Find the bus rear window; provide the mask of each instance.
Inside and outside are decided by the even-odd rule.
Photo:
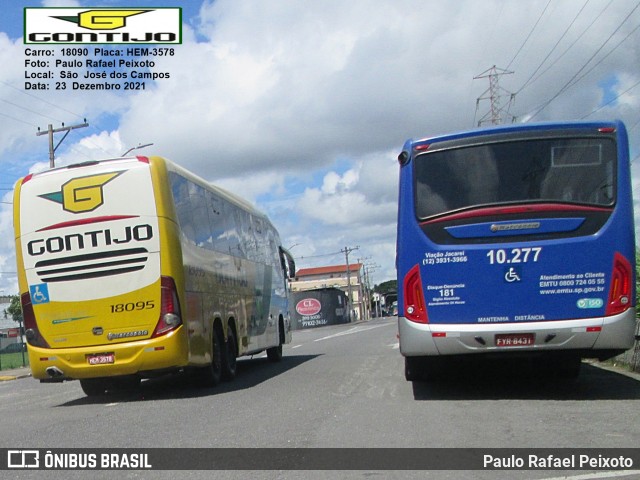
[[[428,151],[415,158],[415,196],[416,216],[421,219],[467,208],[504,204],[542,202],[554,202],[611,207],[615,200],[614,179],[616,150],[615,140],[607,138],[550,138],[480,144],[459,148]]]

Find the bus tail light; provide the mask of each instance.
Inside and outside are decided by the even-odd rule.
[[[633,270],[628,260],[618,252],[615,252],[608,302],[605,314],[608,316],[622,313],[632,306],[632,282]]]
[[[154,338],[165,334],[175,329],[182,324],[180,308],[176,285],[172,277],[161,276],[161,308],[160,317],[152,336]]]
[[[403,287],[404,295],[404,314],[407,319],[419,323],[428,323],[427,313],[422,288],[422,284],[420,275],[419,266],[415,265],[407,274],[404,279]]]
[[[28,292],[21,295],[21,304],[26,338],[28,343],[38,347],[51,348],[41,335],[39,331],[33,307],[30,296]]]

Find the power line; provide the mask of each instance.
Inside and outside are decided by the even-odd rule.
[[[4,81],[0,80],[0,83],[21,93],[32,98],[56,108],[62,110],[75,116],[79,118],[84,118],[80,114],[71,111],[65,108],[55,104],[46,100],[14,86]]]
[[[74,125],[65,127],[63,122],[62,127],[55,129],[54,130],[52,124],[49,124],[47,131],[40,131],[39,126],[38,129],[37,136],[48,134],[49,140],[49,150],[50,168],[55,168],[55,151],[65,139],[71,130],[87,127],[90,125],[86,121],[82,124]],[[54,148],[53,141],[53,133],[65,132],[65,134],[58,144]]]
[[[552,0],[548,0],[548,2],[532,28],[522,44],[512,59],[509,63],[506,68],[507,70],[512,65],[516,58],[520,53],[532,35],[540,21],[544,15]]]
[[[8,104],[26,111],[43,117],[51,120],[60,121],[59,119],[52,117],[27,108],[17,104],[9,101],[5,99],[2,99],[2,101]]]
[[[549,58],[567,34],[578,18],[584,10],[590,0],[586,0],[582,7],[573,19],[560,37],[542,61],[534,71],[524,83],[516,92],[516,94],[521,92],[525,88],[540,69]]]
[[[584,77],[584,75],[576,80],[578,76],[595,57],[605,46],[609,41],[619,30],[629,18],[640,6],[640,2],[639,2],[618,26],[601,45],[594,53],[572,77],[561,88],[558,92],[540,106],[529,118],[529,120],[533,119],[540,113],[555,99]]]
[[[83,116],[66,108],[51,102],[25,91],[15,87],[5,81],[0,80],[0,83],[38,101],[63,111],[80,118],[84,118]],[[54,120],[62,123],[62,121],[56,118],[45,115],[10,102],[6,100],[2,100],[10,104],[40,116]],[[87,139],[86,141],[109,156],[116,156],[116,154],[106,151],[99,145]],[[37,125],[31,124],[19,119],[9,116],[9,115],[0,113],[2,115],[13,120],[33,126],[37,128]],[[95,126],[90,127],[100,134],[100,131]]]
[[[340,254],[344,252],[341,251],[331,253],[314,255],[310,256],[302,256],[294,257],[295,260],[303,260],[317,258],[335,256]]]
[[[640,80],[637,82],[632,86],[623,92],[622,92],[612,99],[606,103],[602,105],[588,114],[587,114],[580,118],[584,119],[604,108],[609,105],[615,101],[623,95],[627,93],[639,85],[640,85]]]
[[[30,123],[25,121],[6,114],[2,112],[0,112],[0,116],[1,115],[14,121],[22,123],[37,128],[37,125]]]
[[[578,42],[596,22],[597,20],[601,18],[604,13],[613,2],[613,0],[610,0],[609,2],[592,21],[580,34],[555,60],[536,77],[529,83],[535,82],[540,78],[548,71],[574,47]]]

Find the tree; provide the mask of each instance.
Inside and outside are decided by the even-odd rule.
[[[397,280],[390,280],[382,283],[374,287],[374,291],[376,292],[384,295],[388,293],[396,293],[397,291]]]
[[[14,321],[18,322],[22,322],[23,318],[21,304],[19,295],[11,296],[11,302],[9,307],[4,312],[9,315]]]

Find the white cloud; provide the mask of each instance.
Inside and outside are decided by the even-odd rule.
[[[552,101],[534,120],[571,119],[588,115],[602,105],[604,80],[616,78],[615,93],[620,94],[640,81],[640,32],[630,34],[640,18],[639,10],[603,45],[634,6],[626,2],[601,3],[590,2],[555,50],[551,51],[582,5],[568,0],[554,1],[523,49],[518,50],[548,1],[540,0],[523,2],[460,0],[455,5],[440,1],[406,0],[303,1],[297,0],[218,0],[203,2],[197,17],[184,18],[183,44],[175,47],[175,56],[153,58],[156,72],[168,72],[171,78],[149,83],[144,91],[113,94],[71,91],[21,93],[25,58],[21,41],[12,41],[0,30],[0,97],[42,114],[38,116],[3,102],[1,111],[21,121],[0,117],[0,168],[14,177],[47,165],[45,138],[35,136],[35,127],[86,117],[92,127],[73,132],[61,146],[57,161],[62,165],[96,157],[115,156],[138,144],[155,144],[136,153],[165,155],[206,179],[238,193],[267,211],[289,245],[297,244],[293,253],[307,257],[334,252],[345,246],[360,245],[360,254],[381,265],[375,280],[388,280],[394,264],[397,190],[397,156],[405,140],[469,128],[490,106],[482,101],[475,113],[476,100],[489,86],[488,80],[472,78],[493,65],[515,72],[500,78],[500,87],[516,94],[513,112],[521,121],[572,82],[573,75],[590,72]],[[632,156],[640,154],[640,137],[637,133],[639,86],[587,118],[621,118],[631,127]],[[79,3],[48,0],[46,5],[75,5]],[[339,255],[312,261],[342,261]],[[634,164],[634,187],[640,173]]]

